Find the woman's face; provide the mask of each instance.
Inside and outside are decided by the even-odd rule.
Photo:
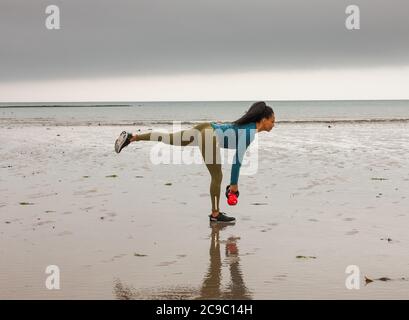
[[[268,118],[263,118],[262,121],[262,126],[265,131],[271,131],[275,124],[275,116],[273,113],[272,116]]]

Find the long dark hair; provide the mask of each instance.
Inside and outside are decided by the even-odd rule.
[[[274,112],[272,108],[266,105],[267,104],[263,101],[259,101],[252,104],[251,106],[244,115],[240,118],[234,121],[233,124],[238,125],[242,125],[253,122],[257,122],[264,118],[268,118],[272,116]]]

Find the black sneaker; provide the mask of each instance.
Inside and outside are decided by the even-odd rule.
[[[234,217],[230,217],[225,214],[226,213],[220,212],[219,211],[219,215],[216,217],[211,216],[213,215],[209,215],[210,222],[227,223],[234,223],[236,219]]]
[[[132,136],[132,134],[125,131],[123,131],[115,142],[115,149],[116,153],[120,153],[122,149],[128,145]]]

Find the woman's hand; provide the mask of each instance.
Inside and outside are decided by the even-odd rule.
[[[236,205],[238,201],[239,193],[237,184],[235,185],[228,185],[226,188],[226,193],[227,203],[230,205]]]

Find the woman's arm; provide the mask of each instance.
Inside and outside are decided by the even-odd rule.
[[[236,192],[238,189],[238,180],[240,172],[241,165],[244,157],[245,151],[246,153],[247,148],[241,147],[236,150],[235,155],[233,159],[232,169],[231,170],[230,189],[231,191]]]
[[[245,129],[241,128],[238,134],[236,148],[236,152],[234,157],[231,171],[230,190],[234,192],[238,192],[238,181],[241,165],[245,154],[247,149],[252,141],[254,140],[256,129],[255,130],[256,124],[252,123],[245,127]]]

